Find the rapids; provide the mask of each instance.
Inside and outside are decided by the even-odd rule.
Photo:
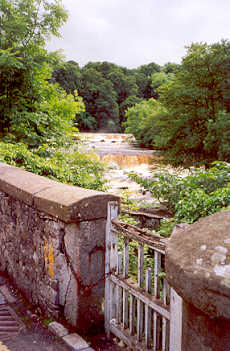
[[[125,191],[128,197],[136,200],[140,203],[153,202],[154,200],[148,192],[144,194],[140,186],[128,178],[128,174],[130,171],[134,171],[144,176],[150,176],[150,167],[159,168],[158,164],[159,158],[155,155],[153,150],[143,149],[135,146],[135,140],[133,136],[129,134],[99,133],[81,133],[80,135],[86,148],[95,152],[97,157],[108,165],[105,177],[108,181],[108,192],[118,195],[120,195]]]

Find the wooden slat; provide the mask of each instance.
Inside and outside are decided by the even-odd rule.
[[[144,279],[144,246],[140,244],[139,243],[138,250],[138,285],[140,289],[143,285]]]
[[[156,311],[161,315],[170,321],[170,317],[169,306],[164,306],[163,302],[159,299],[157,299],[153,296],[145,292],[138,288],[137,284],[135,284],[128,282],[121,277],[117,277],[111,274],[110,278],[113,283],[120,286],[124,289],[126,290],[135,297],[144,303],[149,305],[152,309]]]
[[[119,253],[117,255],[117,267],[116,271],[118,275],[122,274],[122,255],[123,254]]]
[[[125,238],[124,241],[124,257],[123,272],[124,278],[128,278],[129,262],[129,239]]]
[[[110,317],[109,315],[110,319],[111,320],[116,318],[116,285],[111,282],[110,287]]]
[[[170,216],[160,215],[155,214],[148,212],[136,211],[132,211],[122,208],[121,211],[122,213],[126,213],[131,215],[142,216],[149,218],[156,219],[171,218]]]
[[[163,292],[162,290],[163,296],[163,302],[166,306],[167,302],[167,295],[168,293],[167,288],[168,288],[167,284],[168,286],[167,281],[166,279],[163,279]]]
[[[155,251],[154,252],[154,295],[156,298],[160,298],[160,283],[159,274],[161,271],[161,254],[159,252]]]
[[[167,321],[163,316],[162,321],[162,351],[167,351],[166,346],[167,348],[166,340],[167,342]]]
[[[145,345],[149,348],[151,344],[151,334],[152,316],[152,311],[150,307],[146,304],[145,305]],[[146,292],[151,294],[152,275],[152,271],[149,267],[146,271],[146,286],[145,288]]]
[[[143,303],[139,298],[137,301],[137,339],[138,341],[142,341],[143,325]]]
[[[110,326],[111,331],[115,336],[124,341],[125,344],[132,349],[136,351],[149,351],[149,349],[147,349],[143,343],[138,342],[136,337],[131,335],[127,329],[125,331],[122,327],[115,324],[114,321],[111,321]]]
[[[134,322],[135,318],[135,303],[134,298],[132,294],[130,294],[130,298],[129,313],[129,330],[131,335],[134,335],[135,330],[135,326]]]
[[[143,244],[143,245],[147,245],[151,248],[158,251],[159,252],[164,254],[165,252],[165,247],[168,239],[163,238],[158,235],[152,234],[148,234],[140,229],[134,226],[127,224],[121,222],[117,220],[113,220],[112,223],[112,228],[111,230],[116,233],[120,231],[121,231],[123,236],[136,241]]]
[[[153,351],[157,351],[157,314],[155,311],[153,314]]]
[[[116,286],[116,320],[119,325],[121,322],[121,314],[122,298],[122,288],[120,286]]]
[[[158,314],[156,314],[157,318],[156,319],[156,339],[157,351],[160,347],[161,341],[161,316]]]
[[[128,294],[126,290],[124,288],[123,291],[123,322],[124,328],[128,328],[129,323],[128,322],[129,305],[128,304]]]

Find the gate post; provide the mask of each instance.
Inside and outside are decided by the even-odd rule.
[[[108,202],[107,213],[106,233],[105,256],[105,295],[104,312],[104,316],[105,322],[104,322],[106,334],[108,339],[110,336],[110,329],[111,311],[113,302],[112,299],[112,285],[109,275],[112,270],[116,268],[116,253],[114,249],[117,249],[117,235],[114,235],[111,229],[111,221],[117,218],[119,210],[118,202],[112,201]]]
[[[173,288],[171,288],[170,295],[170,346],[169,351],[181,351],[182,341],[182,309],[183,301],[182,299],[176,292]]]

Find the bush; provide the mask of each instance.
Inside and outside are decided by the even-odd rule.
[[[0,142],[0,162],[6,163],[11,165],[16,166],[39,175],[44,176],[57,181],[90,189],[101,190],[102,192],[105,188],[103,177],[103,165],[99,161],[93,160],[90,155],[77,152],[69,153],[67,149],[64,153],[63,150],[50,150],[47,145],[43,145],[36,153],[28,149],[28,146],[22,143],[14,144]]]
[[[201,218],[216,212],[230,205],[230,163],[215,161],[217,162],[212,163],[212,167],[206,170],[200,169],[191,171],[190,175],[185,177],[177,173],[175,174],[171,174],[166,170],[153,174],[152,179],[146,180],[134,173],[129,174],[131,178],[148,190],[162,203],[168,207],[168,208],[174,216],[175,223],[183,222],[192,223]]]
[[[143,101],[135,105],[127,110],[126,115],[127,121],[123,124],[126,128],[124,132],[133,134],[137,142],[142,146],[147,147],[151,147],[155,146],[155,138],[159,131],[159,122],[167,113],[166,109],[157,101],[152,98],[148,100],[143,100]]]

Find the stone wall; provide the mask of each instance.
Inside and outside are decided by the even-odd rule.
[[[182,346],[181,351],[225,351],[230,350],[230,249],[230,211],[223,211],[200,220],[187,228],[175,232],[170,238],[166,253],[166,267],[167,279],[170,284],[183,299],[183,311]]]
[[[48,317],[52,316],[57,317],[63,315],[68,322],[81,332],[85,332],[93,325],[97,323],[102,313],[101,308],[104,292],[104,277],[105,231],[108,201],[119,201],[119,198],[112,195],[61,184],[8,165],[0,164],[0,271],[6,271],[26,297]]]

